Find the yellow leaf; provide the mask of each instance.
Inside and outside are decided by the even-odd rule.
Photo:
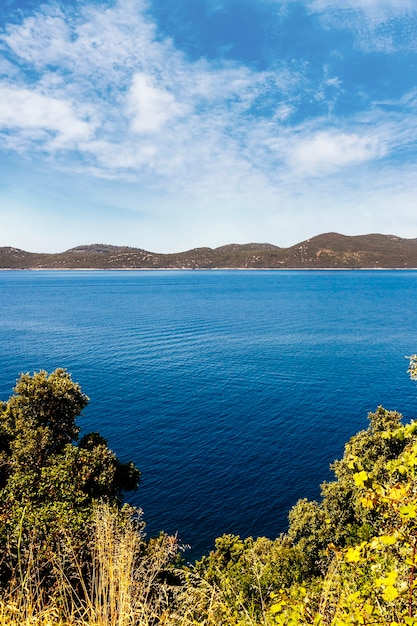
[[[363,470],[359,472],[354,474],[353,477],[355,482],[358,487],[363,487],[368,480],[368,474]]]
[[[366,497],[361,498],[361,505],[365,508],[369,509],[373,509],[374,507],[374,499],[368,496],[364,496]]]
[[[392,438],[392,432],[390,431],[383,431],[381,434],[381,438],[385,439],[389,439]]]
[[[385,579],[378,579],[382,581],[382,584],[391,585],[393,585],[396,581],[398,577],[398,573],[395,570],[389,571]]]
[[[359,562],[362,558],[361,551],[361,547],[359,546],[355,548],[349,547],[346,553],[346,561],[349,562]]]
[[[385,545],[394,545],[396,542],[396,538],[392,535],[382,535],[377,538]]]
[[[383,486],[376,483],[372,485],[374,492],[382,497],[384,497],[386,492],[386,490]]]
[[[380,537],[375,537],[373,538],[372,538],[369,545],[370,545],[371,550],[379,550],[383,547],[379,538]]]
[[[359,590],[348,595],[347,600],[350,603],[357,601],[359,598],[360,600],[361,594]]]
[[[362,464],[359,458],[355,457],[353,458],[351,458],[348,462],[348,468],[352,470],[361,470],[362,468]]]
[[[399,501],[401,500],[406,496],[407,492],[407,487],[402,486],[400,485],[396,485],[392,489],[391,488],[387,494],[387,498],[391,499],[392,500]]]
[[[390,602],[394,600],[399,596],[398,592],[395,587],[391,586],[389,586],[384,589],[382,596],[383,595],[384,600]]]
[[[417,515],[417,506],[415,505],[409,504],[407,505],[401,506],[399,509],[399,513],[402,519],[414,519]]]

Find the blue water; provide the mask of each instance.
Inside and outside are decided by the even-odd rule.
[[[141,488],[129,501],[143,508],[149,536],[162,529],[177,533],[183,542],[191,545],[188,555],[197,556],[213,547],[215,537],[223,533],[274,537],[286,530],[288,509],[301,497],[319,498],[321,481],[331,479],[329,463],[341,456],[347,438],[367,425],[367,413],[380,405],[401,411],[408,420],[417,414],[417,386],[407,377],[407,355],[417,351],[417,271],[214,271],[0,272],[0,399],[8,399],[19,372],[66,367],[92,401],[79,421],[83,432],[99,429],[122,460],[133,460],[142,471]]]

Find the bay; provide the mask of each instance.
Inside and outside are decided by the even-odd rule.
[[[401,411],[407,421],[416,415],[417,387],[407,376],[407,355],[417,351],[417,271],[6,271],[0,273],[0,399],[7,400],[20,372],[66,367],[91,400],[79,421],[83,433],[98,429],[122,460],[133,460],[142,471],[141,487],[128,501],[143,508],[149,536],[163,530],[177,533],[183,542],[190,545],[189,558],[199,556],[213,547],[215,537],[224,533],[276,537],[286,529],[288,510],[300,497],[319,498],[321,481],[333,478],[328,465],[343,454],[343,446],[350,436],[367,426],[367,414],[379,405]]]

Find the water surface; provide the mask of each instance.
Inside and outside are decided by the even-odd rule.
[[[211,549],[215,537],[225,532],[274,537],[286,529],[288,510],[299,497],[319,498],[319,483],[330,478],[329,463],[342,455],[344,443],[350,436],[367,425],[367,413],[380,405],[401,411],[408,420],[416,414],[417,385],[408,379],[406,355],[417,351],[417,271],[88,271],[84,272],[12,271],[0,273],[0,399],[8,399],[19,372],[66,367],[92,401],[79,421],[83,432],[99,430],[123,460],[133,460],[142,471],[142,485],[130,501],[142,507],[150,535],[160,530],[179,533],[181,539],[192,546],[192,556]]]

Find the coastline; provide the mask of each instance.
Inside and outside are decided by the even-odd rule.
[[[396,236],[376,234],[348,236],[337,233],[325,233],[285,248],[266,243],[227,244],[216,248],[201,247],[179,252],[150,252],[141,248],[103,244],[91,244],[79,246],[62,252],[45,253],[25,251],[15,247],[0,247],[0,269],[68,271],[197,271],[294,271],[413,270],[417,269],[417,239],[404,239]]]
[[[67,267],[46,268],[40,267],[31,267],[27,268],[0,268],[0,272],[16,271],[20,272],[25,271],[29,271],[33,272],[44,271],[62,272],[77,271],[83,272],[92,271],[102,272],[107,271],[111,272],[120,271],[150,271],[154,272],[163,271],[171,271],[175,272],[182,271],[187,271],[191,272],[196,271],[200,272],[205,271],[243,271],[325,271],[417,271],[417,267],[315,267],[200,267],[196,268],[184,267],[160,267],[156,268],[148,267],[114,267],[110,268],[82,267],[71,268]]]

